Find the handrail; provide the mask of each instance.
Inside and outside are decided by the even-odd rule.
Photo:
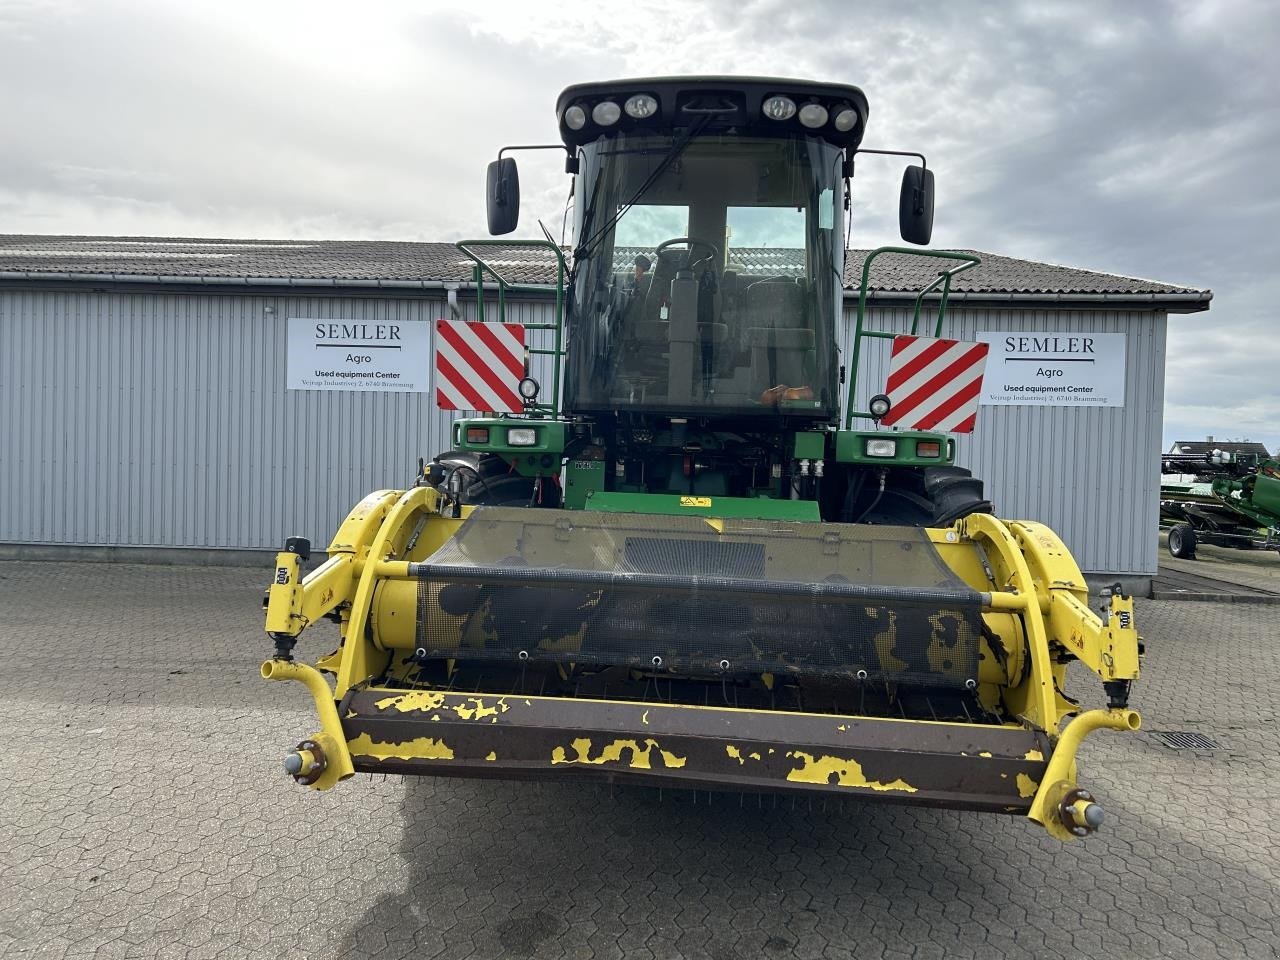
[[[854,406],[858,375],[858,368],[862,337],[869,336],[888,338],[894,335],[886,331],[864,331],[871,265],[875,258],[884,253],[897,253],[932,258],[962,261],[959,265],[939,272],[938,277],[922,290],[916,298],[911,333],[917,336],[924,297],[942,285],[942,290],[935,328],[934,337],[940,337],[953,277],[980,264],[980,258],[974,255],[953,251],[922,250],[902,247],[886,246],[871,251],[865,260],[862,275],[851,360],[849,366],[849,386],[846,407],[845,429],[851,429],[854,418],[873,419],[869,411],[855,411]]]
[[[560,416],[560,400],[561,359],[564,355],[563,342],[565,299],[565,278],[568,271],[567,261],[561,248],[549,240],[515,240],[481,239],[455,242],[455,247],[473,263],[473,281],[476,292],[478,322],[485,322],[485,311],[483,286],[486,273],[496,282],[498,289],[498,323],[504,322],[507,290],[533,289],[538,285],[513,283],[472,251],[472,247],[533,248],[549,249],[555,254],[557,263],[555,321],[551,324],[527,324],[528,329],[554,329],[554,348],[549,350],[526,347],[526,373],[529,365],[528,354],[549,354],[553,356],[553,378],[551,403],[530,404],[528,410]]]

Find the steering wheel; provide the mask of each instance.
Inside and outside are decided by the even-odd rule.
[[[656,254],[660,255],[669,248],[674,246],[683,245],[688,248],[686,256],[690,259],[686,259],[685,266],[692,266],[695,261],[691,260],[693,248],[700,246],[710,251],[718,263],[721,257],[720,248],[712,242],[700,239],[688,237],[677,237],[665,241],[659,244],[656,249]]]

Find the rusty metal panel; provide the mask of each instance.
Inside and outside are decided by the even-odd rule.
[[[1052,749],[1043,734],[1017,727],[876,719],[860,717],[552,697],[473,695],[428,690],[408,691],[375,688],[351,692],[342,703],[343,726],[357,771],[494,778],[591,780],[672,787],[836,796],[1025,814]]]

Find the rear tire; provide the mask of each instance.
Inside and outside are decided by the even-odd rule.
[[[461,490],[463,504],[482,506],[556,506],[552,501],[558,498],[557,487],[548,479],[543,482],[543,503],[534,504],[535,480],[512,472],[510,464],[497,455],[460,451],[450,451],[434,458],[446,469],[439,487],[443,492],[449,490],[453,474],[460,473],[462,485]]]
[[[1168,548],[1171,555],[1176,558],[1191,560],[1196,559],[1197,538],[1194,528],[1188,523],[1178,523],[1170,529],[1168,535]]]
[[[954,466],[938,466],[919,469],[903,468],[890,470],[883,493],[876,499],[879,480],[872,475],[866,476],[847,520],[861,523],[923,527],[946,526],[972,513],[993,513],[993,505],[983,497],[983,482],[973,476],[969,470]]]

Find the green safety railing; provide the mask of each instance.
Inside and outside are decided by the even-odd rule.
[[[936,251],[887,246],[874,249],[867,257],[863,268],[851,359],[845,428],[851,429],[854,418],[874,419],[869,411],[857,411],[854,407],[862,339],[866,337],[892,339],[900,334],[894,331],[870,330],[864,329],[871,267],[874,260],[883,253],[896,253],[931,258],[963,261],[956,266],[940,271],[938,277],[920,291],[915,301],[913,319],[909,335],[918,335],[924,298],[942,286],[933,336],[940,337],[950,293],[952,279],[960,273],[976,266],[982,261],[975,255],[953,251]]]
[[[555,319],[553,323],[523,324],[526,330],[554,330],[554,347],[550,349],[526,346],[526,354],[548,355],[553,357],[553,379],[550,403],[536,402],[525,407],[528,412],[560,416],[560,398],[561,359],[564,355],[563,340],[565,301],[565,281],[568,269],[563,251],[555,244],[546,240],[516,240],[482,239],[456,242],[455,247],[473,263],[473,277],[477,307],[477,322],[486,322],[484,290],[485,276],[491,277],[497,286],[497,322],[505,322],[505,311],[508,292],[544,292],[545,285],[511,282],[470,248],[488,247],[549,249],[555,254],[557,265]],[[530,365],[526,357],[526,375]]]

